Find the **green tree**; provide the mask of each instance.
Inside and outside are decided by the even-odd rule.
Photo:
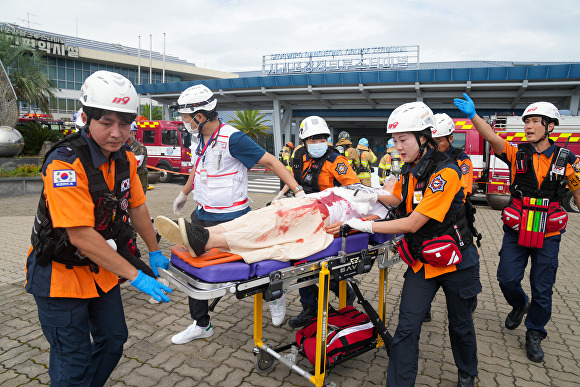
[[[235,111],[236,117],[228,122],[228,123],[237,129],[244,132],[251,138],[257,140],[261,137],[267,137],[271,135],[265,131],[271,129],[265,125],[266,119],[265,115],[260,113],[258,110],[246,110],[244,111]]]
[[[147,104],[141,106],[141,114],[146,117],[150,120],[162,120],[162,115],[163,111],[161,106],[154,106],[151,110],[151,105]]]
[[[57,89],[55,84],[49,78],[47,70],[48,66],[47,60],[42,54],[30,47],[24,44],[22,38],[6,34],[0,34],[0,59],[7,70],[9,78],[19,101],[25,102],[29,105],[37,105],[43,113],[50,113],[49,100],[56,97],[54,93]]]

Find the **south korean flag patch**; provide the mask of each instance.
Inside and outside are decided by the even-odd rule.
[[[128,178],[126,179],[124,179],[121,184],[121,192],[123,192],[129,189],[130,189],[130,179]]]
[[[446,183],[446,179],[445,181],[440,174],[431,180],[431,181],[428,187],[429,188],[430,188],[433,193],[439,192],[443,192],[444,191],[444,187]]]
[[[77,186],[77,181],[76,172],[71,169],[64,170],[53,170],[53,188],[66,187],[72,187]]]

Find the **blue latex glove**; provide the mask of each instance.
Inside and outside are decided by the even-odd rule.
[[[161,253],[161,249],[157,251],[151,252],[149,254],[149,263],[151,267],[154,274],[158,277],[159,275],[158,271],[158,267],[160,267],[164,269],[167,269],[169,264],[169,260]]]
[[[156,280],[140,271],[139,269],[139,273],[135,280],[134,280],[129,283],[142,292],[147,294],[151,296],[158,301],[169,302],[169,298],[163,292],[171,293],[172,289],[162,284]]]
[[[469,119],[472,119],[476,114],[474,103],[469,96],[465,93],[463,93],[463,98],[464,96],[465,100],[459,98],[455,98],[454,101],[455,106],[461,111],[466,114]]]

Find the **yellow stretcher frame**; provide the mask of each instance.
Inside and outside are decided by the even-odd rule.
[[[319,271],[318,286],[319,290],[318,299],[317,329],[316,340],[316,363],[314,367],[314,375],[298,366],[293,362],[289,361],[271,347],[263,342],[263,293],[254,294],[254,352],[258,357],[261,353],[266,353],[298,373],[317,387],[323,387],[326,371],[326,349],[327,323],[329,299],[329,286],[331,274],[328,268],[328,262],[323,262]],[[389,267],[381,267],[379,264],[379,303],[378,315],[383,324],[386,324],[387,290]],[[339,281],[339,308],[346,307],[346,300],[347,280]],[[386,258],[384,261],[390,266],[401,261],[397,256],[389,260],[388,256],[389,252],[385,251]],[[385,344],[380,335],[378,335],[376,348],[380,348]]]

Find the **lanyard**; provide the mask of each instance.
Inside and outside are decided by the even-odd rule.
[[[200,152],[199,149],[201,145],[201,141],[198,145],[196,152],[197,158],[194,170],[194,175],[197,171],[197,168],[201,159],[205,157],[205,153],[208,147],[212,142],[213,140],[215,146],[220,129],[225,125],[220,123],[220,125],[217,130],[213,133],[209,140]],[[193,190],[195,178],[192,184],[192,188]],[[204,135],[200,136],[202,141],[203,141],[203,136]]]

